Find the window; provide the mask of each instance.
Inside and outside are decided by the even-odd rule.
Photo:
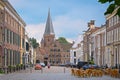
[[[12,65],[12,50],[10,50],[10,65]]]
[[[70,50],[67,50],[67,52],[70,52]]]
[[[22,40],[22,46],[24,49],[24,44],[25,40],[23,38]]]
[[[111,26],[113,26],[113,16],[111,19]]]
[[[117,14],[117,22],[115,23],[119,23],[119,16]]]
[[[110,42],[111,37],[110,39],[111,36],[110,35],[110,30],[108,33],[107,31],[107,44],[111,43]]]
[[[7,43],[10,43],[10,30],[9,29],[5,29],[7,30],[7,38],[6,36],[7,39]]]
[[[106,39],[107,41],[106,42],[108,43],[108,31],[106,35]]]
[[[74,63],[76,64],[76,59],[74,59]]]
[[[113,42],[113,31],[112,29],[111,34],[109,37],[111,37],[111,42]]]
[[[118,32],[119,28],[117,28],[116,31],[116,41],[118,41],[118,37],[119,35],[118,36],[119,32],[118,34],[119,30]]]
[[[53,51],[53,49],[50,49],[50,51]]]
[[[12,45],[12,31],[10,31],[10,42]]]
[[[117,24],[118,22],[119,24],[119,19],[118,15],[116,16],[114,16],[108,20],[109,26],[110,27],[111,27]]]
[[[13,44],[15,44],[15,33],[13,31]]]
[[[56,43],[54,46],[55,47],[57,47]]]
[[[26,42],[26,51],[29,51],[29,44],[30,43]]]
[[[60,52],[60,49],[58,49],[58,52]]]
[[[111,27],[111,19],[108,20],[109,24],[109,27]]]
[[[76,52],[74,50],[74,57],[76,57]]]
[[[7,52],[6,57],[7,58],[6,63],[7,67],[9,64],[9,50],[7,48]]]
[[[120,26],[119,29],[119,35],[118,33],[119,37],[119,42],[120,40]]]
[[[113,17],[114,22],[114,26],[115,25],[117,21],[116,20],[116,16]]]
[[[7,13],[5,13],[5,22],[7,22]]]
[[[117,34],[115,33],[117,33],[115,28],[114,31],[114,41],[116,41],[116,38]]]

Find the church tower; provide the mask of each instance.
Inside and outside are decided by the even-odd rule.
[[[46,24],[45,31],[43,37],[43,39],[41,41],[41,46],[44,47],[48,47],[52,44],[54,43],[55,34],[54,31],[52,21],[50,14],[50,10],[49,8],[48,15]]]

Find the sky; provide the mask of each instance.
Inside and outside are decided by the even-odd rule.
[[[44,31],[47,19],[49,7],[50,9],[50,10],[53,26],[56,38],[63,37],[65,37],[68,41],[72,41],[76,39],[77,39],[78,36],[84,33],[83,31],[85,31],[88,29],[87,24],[90,20],[95,20],[95,25],[99,27],[100,26],[103,24],[105,24],[105,18],[104,13],[106,10],[108,6],[107,4],[102,4],[97,1],[99,0],[9,0],[9,1],[17,12],[19,14],[26,24],[26,32],[27,32],[29,37],[33,37],[37,39],[38,42],[40,42],[43,36]]]

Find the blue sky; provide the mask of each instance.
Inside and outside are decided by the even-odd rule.
[[[60,37],[64,37],[71,41],[71,40],[75,40],[78,36],[78,35],[83,34],[83,31],[87,30],[87,23],[91,20],[95,20],[95,24],[96,26],[100,26],[105,23],[105,19],[104,12],[106,11],[107,5],[108,4],[101,4],[97,1],[99,0],[9,0],[9,1],[18,13],[26,23],[27,24],[26,29],[26,30],[28,33],[29,37],[33,37],[37,39],[37,40],[39,43],[43,35],[47,18],[48,12],[49,7],[50,9],[51,15],[54,29],[56,36],[56,38]]]

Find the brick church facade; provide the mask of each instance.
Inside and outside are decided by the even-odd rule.
[[[43,35],[43,37],[41,41],[40,54],[44,56],[42,57],[43,59],[39,61],[46,63],[44,64],[47,64],[48,62],[52,65],[60,65],[64,64],[62,65],[69,63],[70,63],[70,49],[72,46],[72,44],[71,43],[63,44],[65,43],[60,43],[59,40],[55,39],[55,35],[52,22],[50,14],[50,10],[49,9],[48,16],[46,24],[45,31]]]

